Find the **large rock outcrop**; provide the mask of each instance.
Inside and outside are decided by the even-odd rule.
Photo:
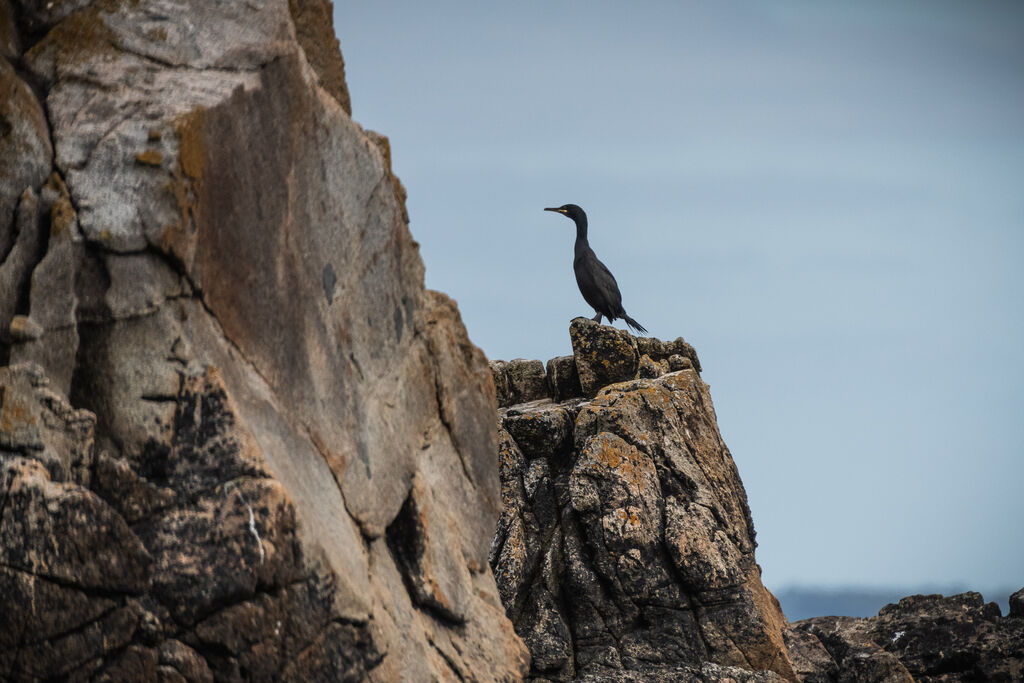
[[[515,680],[527,671],[528,654],[505,617],[486,558],[500,504],[492,380],[482,353],[470,343],[453,302],[423,287],[423,265],[407,225],[403,189],[389,169],[387,140],[353,123],[328,0],[211,3],[187,0],[0,2],[0,367],[0,631],[0,680]]]
[[[580,318],[570,325],[574,356],[550,360],[546,371],[539,361],[492,362],[501,404],[499,457],[505,506],[489,556],[504,605],[532,654],[532,676],[552,680],[796,680],[782,636],[786,621],[773,596],[763,587],[754,555],[754,530],[742,481],[719,433],[707,385],[701,381],[696,353],[682,340],[635,339],[627,333]]]
[[[834,683],[861,681],[952,683],[975,681],[996,681],[1009,682],[1024,680],[1024,608],[1011,601],[1010,615],[1003,617],[996,603],[985,603],[980,593],[971,592],[947,597],[939,595],[914,595],[883,608],[875,618],[819,617],[795,622],[785,635],[797,671],[806,683]],[[1019,601],[1024,589],[1015,595]]]
[[[719,433],[707,385],[700,380],[700,364],[694,349],[681,338],[671,342],[642,338],[580,318],[569,326],[574,355],[549,360],[491,361],[499,403],[499,451],[504,509],[489,555],[503,603],[533,656],[531,675],[537,681],[687,682],[801,680],[807,683],[1018,681],[1024,679],[1024,589],[1010,597],[1010,614],[1003,618],[996,603],[985,603],[979,594],[909,596],[869,619],[825,616],[788,624],[773,596],[762,586],[754,555],[754,528],[739,474]]]

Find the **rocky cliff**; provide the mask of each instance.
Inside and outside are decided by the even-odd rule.
[[[787,623],[775,599],[762,585],[754,554],[754,530],[743,484],[719,432],[707,385],[700,379],[698,357],[687,343],[635,337],[580,317],[570,327],[574,356],[554,359],[544,366],[538,361],[492,362],[500,404],[499,455],[505,508],[491,550],[491,562],[506,610],[531,650],[533,675],[551,680],[769,680],[796,679],[782,636]]]
[[[751,515],[736,467],[722,440],[697,355],[686,342],[640,338],[581,319],[571,324],[572,357],[492,364],[470,343],[453,302],[423,287],[423,265],[408,228],[403,186],[391,172],[388,139],[354,124],[329,0],[209,3],[196,0],[0,0],[0,681],[516,681],[691,681],[1016,680],[1024,660],[1024,596],[1016,594],[1008,618],[975,595],[907,599],[868,620],[821,618],[789,625],[759,577]]]
[[[671,342],[639,337],[581,318],[570,324],[573,355],[549,360],[492,361],[499,406],[499,454],[504,508],[489,556],[506,610],[533,655],[531,675],[537,681],[701,682],[802,680],[808,683],[1018,681],[1024,679],[1024,588],[1011,597],[1009,616],[974,592],[955,596],[912,596],[884,608],[874,618],[821,617],[788,624],[775,599],[763,586],[754,556],[754,529],[742,482],[719,432],[707,385],[700,378],[700,364],[694,349],[681,338]]]
[[[529,656],[505,617],[486,557],[500,506],[492,380],[482,353],[470,343],[452,301],[423,287],[423,265],[407,226],[404,191],[390,170],[387,140],[353,123],[328,0],[211,3],[187,0],[0,2],[0,367],[0,680],[41,680],[516,680],[527,671]]]

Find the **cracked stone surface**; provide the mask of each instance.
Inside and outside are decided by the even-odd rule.
[[[754,530],[743,484],[720,434],[707,385],[701,380],[695,352],[682,340],[637,339],[619,330],[579,318],[569,327],[579,379],[577,392],[594,398],[568,397],[559,404],[546,397],[499,410],[499,451],[504,509],[491,549],[490,560],[506,610],[533,655],[531,675],[540,680],[796,680],[782,636],[787,623],[773,596],[763,587],[754,555]],[[542,385],[536,375],[545,368],[538,361],[492,362],[497,381],[512,388],[506,396],[534,396],[514,387]],[[559,397],[573,392],[565,359],[553,359],[546,367],[559,375],[546,384]]]
[[[995,602],[986,603],[980,593],[970,592],[946,597],[939,595],[914,595],[883,607],[875,618],[819,617],[795,622],[785,635],[798,672],[809,683],[824,683],[834,681],[916,681],[930,683],[955,683],[971,681],[1016,681],[1024,679],[1024,619],[1013,611],[1004,618]]]
[[[408,227],[404,188],[391,172],[388,140],[354,123],[327,0],[244,2],[0,2],[0,85],[8,94],[0,108],[0,470],[0,680],[240,681],[244,680],[503,681],[523,678],[529,655],[502,609],[487,553],[501,505],[492,375],[481,352],[470,342],[453,301],[423,287],[423,265]]]

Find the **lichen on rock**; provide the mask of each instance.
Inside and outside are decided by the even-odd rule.
[[[711,662],[724,668],[714,675],[796,679],[781,635],[787,621],[762,583],[754,557],[754,528],[737,469],[719,434],[707,386],[700,379],[696,355],[684,341],[640,340],[613,328],[579,318],[569,327],[581,396],[566,396],[566,380],[552,378],[551,371],[566,373],[563,359],[549,361],[545,386],[563,400],[559,403],[513,388],[505,396],[531,398],[532,402],[510,405],[499,412],[502,489],[505,506],[492,547],[491,562],[506,609],[533,654],[533,675],[550,680],[678,680],[703,680],[700,667]],[[491,365],[497,381],[522,387],[527,361]]]

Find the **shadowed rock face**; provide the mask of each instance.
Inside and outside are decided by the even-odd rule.
[[[423,265],[408,229],[403,189],[390,170],[387,141],[351,121],[342,65],[326,0],[252,2],[0,2],[0,367],[0,621],[0,680],[74,679],[123,680],[515,680],[527,671],[529,656],[503,613],[486,556],[500,506],[492,380],[481,352],[469,342],[453,301],[423,288]]]
[[[796,679],[781,636],[786,622],[773,596],[763,587],[754,557],[754,531],[743,487],[734,463],[719,434],[708,388],[700,379],[695,353],[681,339],[671,343],[635,338],[616,329],[577,318],[570,329],[580,392],[597,395],[592,399],[572,398],[558,403],[536,396],[529,387],[541,386],[564,396],[573,383],[548,376],[545,386],[529,362],[492,363],[497,385],[511,387],[509,395],[540,399],[499,410],[499,455],[505,508],[489,555],[504,605],[533,656],[533,675],[554,680],[713,680],[735,675],[736,680]],[[547,365],[565,378],[572,370],[559,358]],[[702,663],[722,666],[700,673]]]

